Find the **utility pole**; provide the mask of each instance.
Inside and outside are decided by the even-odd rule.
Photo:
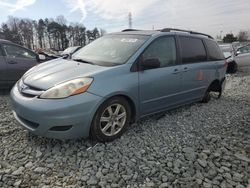
[[[130,11],[128,16],[129,20],[129,29],[132,29],[132,13]]]

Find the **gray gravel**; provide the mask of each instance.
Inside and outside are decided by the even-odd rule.
[[[14,121],[9,104],[9,97],[5,95],[0,96],[0,187],[65,187],[69,188],[79,187],[185,187],[228,188],[232,187],[241,188],[250,188],[250,76],[239,77],[231,76],[227,78],[228,84],[225,92],[220,100],[214,98],[207,104],[198,103],[167,112],[163,116],[159,115],[149,117],[131,126],[127,132],[119,139],[111,143],[104,144],[100,143],[95,143],[90,140],[82,140],[60,141],[36,137],[31,135]]]

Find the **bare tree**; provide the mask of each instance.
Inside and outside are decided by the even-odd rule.
[[[81,24],[73,24],[67,25],[67,21],[64,16],[58,16],[55,20],[46,18],[47,19],[39,19],[38,21],[34,20],[18,18],[13,17],[9,17],[6,23],[3,23],[0,29],[0,37],[10,40],[13,42],[20,44],[32,49],[41,48],[48,48],[58,50],[63,50],[69,46],[84,46],[88,43],[105,34],[107,32],[101,29],[100,32],[96,27],[92,30],[87,30],[85,26]]]

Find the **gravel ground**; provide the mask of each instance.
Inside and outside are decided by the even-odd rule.
[[[111,143],[104,144],[100,143],[95,143],[90,140],[82,140],[60,141],[36,137],[29,134],[17,124],[12,115],[9,103],[9,97],[5,95],[0,96],[0,187],[65,187],[69,188],[78,187],[194,187],[250,188],[250,76],[229,76],[227,80],[227,88],[220,101],[214,98],[207,104],[198,103],[167,112],[166,114],[148,117],[133,125],[129,129],[121,138]]]

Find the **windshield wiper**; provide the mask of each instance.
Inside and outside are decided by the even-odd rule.
[[[77,58],[75,59],[71,59],[74,61],[75,61],[88,64],[95,65],[94,63],[81,59]]]

